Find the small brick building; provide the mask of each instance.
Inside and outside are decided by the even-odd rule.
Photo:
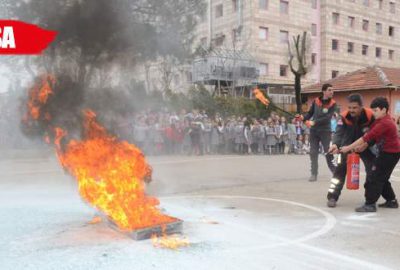
[[[313,99],[320,95],[321,95],[321,88],[324,83],[329,83],[332,85],[335,92],[334,97],[341,111],[347,109],[346,105],[347,103],[346,99],[350,94],[357,93],[361,94],[363,98],[365,106],[370,107],[369,106],[374,97],[383,96],[389,100],[390,106],[390,113],[396,118],[400,116],[400,68],[388,68],[376,66],[372,66],[339,76],[333,79],[309,86],[303,88],[302,94],[307,100],[307,104],[310,105]]]

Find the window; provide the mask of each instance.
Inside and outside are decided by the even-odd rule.
[[[215,17],[218,18],[222,17],[223,15],[223,4],[220,4],[216,6],[216,10]]]
[[[311,32],[312,36],[317,36],[317,25],[316,24],[312,24],[311,27]]]
[[[289,2],[284,0],[281,0],[280,3],[280,13],[283,14],[288,14],[289,12]]]
[[[268,75],[268,70],[269,68],[268,63],[260,63],[260,74],[261,76],[265,76]]]
[[[376,47],[376,56],[377,58],[381,58],[381,48],[380,47]]]
[[[317,0],[311,0],[312,9],[317,9],[318,5],[318,4]]]
[[[381,35],[382,33],[382,24],[380,23],[376,23],[376,34],[377,34]]]
[[[263,27],[259,27],[259,39],[262,40],[268,40],[268,28]]]
[[[389,49],[388,54],[390,60],[394,60],[394,50],[390,50]]]
[[[348,42],[348,48],[347,49],[348,53],[354,53],[354,43],[352,42]]]
[[[348,25],[350,28],[354,28],[355,18],[356,17],[349,16],[348,19]]]
[[[393,26],[389,26],[389,33],[388,33],[390,37],[393,37],[394,35],[395,28]]]
[[[368,54],[368,45],[362,45],[362,55],[367,56]]]
[[[281,77],[285,77],[287,76],[288,66],[286,65],[280,65],[280,75]]]
[[[267,10],[268,8],[268,0],[259,0],[259,8],[263,10]]]
[[[332,70],[332,78],[336,78],[338,76],[339,72],[340,71],[334,70]]]
[[[238,7],[238,0],[232,0],[232,6],[233,12],[236,12]]]
[[[287,43],[289,39],[289,35],[288,31],[282,31],[281,29],[280,34],[280,42],[283,43]]]
[[[335,39],[332,39],[332,50],[334,51],[338,51],[339,49],[339,41]]]
[[[368,7],[370,3],[369,4],[369,0],[363,0],[363,5]]]
[[[394,2],[390,2],[389,5],[390,9],[389,7],[390,13],[395,14],[395,12],[396,6]]]
[[[381,9],[382,11],[383,7],[383,0],[378,0],[378,5],[379,9]]]
[[[367,20],[363,20],[362,23],[362,28],[364,31],[368,31],[369,25],[369,21]]]
[[[317,59],[317,54],[316,53],[312,53],[311,56],[311,61],[312,65],[315,65],[317,60],[316,57]]]
[[[339,23],[339,15],[340,17],[339,13],[332,13],[332,22],[334,25],[338,25]]]

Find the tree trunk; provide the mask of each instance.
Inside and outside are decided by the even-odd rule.
[[[301,76],[296,74],[295,77],[295,91],[296,103],[296,107],[297,113],[299,113],[300,114],[302,110],[302,106],[301,91]]]

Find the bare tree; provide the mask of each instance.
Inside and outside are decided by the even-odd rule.
[[[288,40],[289,61],[289,65],[291,70],[295,77],[295,87],[296,107],[297,113],[301,113],[302,106],[301,91],[301,78],[307,74],[310,68],[307,66],[307,62],[309,43],[307,40],[307,33],[308,32],[304,31],[302,36],[298,35],[293,37],[293,41],[292,45]]]
[[[171,91],[172,89],[171,90],[172,81],[175,75],[177,75],[177,68],[176,68],[178,64],[176,60],[172,57],[165,57],[161,62],[158,68],[158,73],[159,71],[160,75],[159,81],[161,85],[161,89],[164,95]]]

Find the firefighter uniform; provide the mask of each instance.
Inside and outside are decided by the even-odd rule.
[[[374,120],[372,110],[367,108],[363,108],[359,117],[353,118],[347,110],[341,114],[337,127],[336,132],[333,138],[333,143],[339,148],[342,146],[349,145],[364,135],[369,129]],[[340,154],[340,158],[338,158],[338,164],[333,174],[327,196],[328,200],[333,199],[337,202],[344,184],[347,171],[347,154]],[[371,176],[373,164],[376,156],[371,146],[361,153],[360,156],[364,164],[366,171],[366,183],[371,181]]]
[[[328,153],[329,148],[331,139],[331,119],[336,110],[337,105],[335,101],[331,98],[323,100],[322,97],[317,97],[313,102],[311,106],[309,111],[303,116],[303,120],[307,121],[312,120],[314,124],[310,127],[310,149],[311,171],[311,175],[316,177],[318,174],[318,162],[319,146],[322,142],[323,149],[326,156],[327,163],[329,168],[333,173],[335,169],[335,166],[333,162],[333,155]]]

